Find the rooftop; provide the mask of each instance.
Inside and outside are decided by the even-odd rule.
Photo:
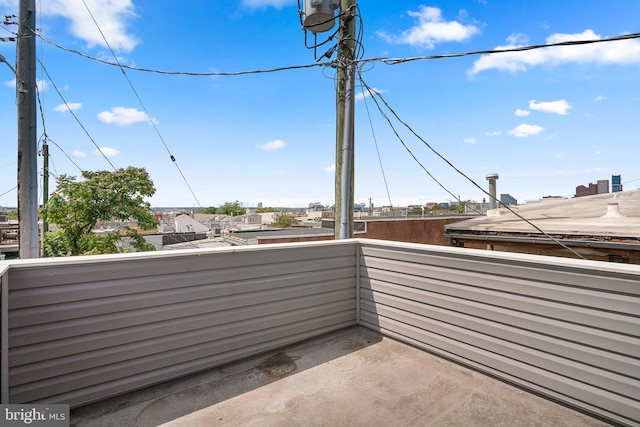
[[[119,427],[132,424],[141,427],[163,425],[170,427],[302,425],[306,426],[341,425],[391,426],[396,425],[443,426],[459,425],[474,426],[605,426],[605,423],[482,374],[363,328],[352,327],[218,368],[75,409],[71,413],[71,424],[76,427]]]
[[[515,211],[548,233],[570,235],[599,235],[615,237],[629,237],[640,238],[640,190],[603,194],[566,199],[552,199],[510,207]],[[537,230],[517,217],[505,208],[500,208],[488,212],[487,216],[478,217],[446,226],[447,231],[470,231],[520,233],[538,234]],[[613,204],[618,204],[614,208],[618,213],[612,213],[609,205]]]

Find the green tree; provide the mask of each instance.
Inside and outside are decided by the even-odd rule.
[[[277,210],[272,207],[264,207],[266,208],[261,208],[256,210],[256,213],[266,213],[277,212],[275,211]]]
[[[429,213],[433,213],[439,211],[443,209],[441,205],[437,203],[436,204],[429,209],[428,208]]]
[[[5,215],[11,220],[17,220],[18,218],[18,211],[14,209],[15,210],[5,211],[0,211],[0,215]]]
[[[231,215],[235,216],[244,215],[247,211],[239,205],[241,204],[236,200],[235,202],[227,202],[225,203],[215,210],[215,214]]]
[[[420,207],[412,207],[411,210],[408,211],[408,215],[411,216],[421,215],[423,212],[422,208]]]
[[[291,227],[294,225],[298,223],[298,221],[294,216],[285,214],[281,214],[271,225],[271,227],[280,228],[286,228]]]
[[[200,208],[196,210],[196,213],[209,214],[215,214],[217,209],[218,208],[212,207],[207,207],[205,208]]]
[[[58,178],[56,191],[52,193],[47,204],[42,209],[42,216],[48,223],[57,225],[61,229],[46,233],[44,249],[46,256],[61,256],[112,253],[125,251],[122,246],[120,233],[109,233],[104,236],[99,236],[92,232],[98,221],[121,220],[135,220],[140,228],[145,230],[154,228],[157,224],[157,220],[151,212],[149,203],[143,199],[156,193],[153,182],[144,168],[129,167],[119,169],[113,172],[107,171],[82,171],[82,181],[77,181],[75,176],[62,175]],[[149,250],[153,248],[136,231],[127,227],[123,230],[129,236],[130,244],[135,250]]]

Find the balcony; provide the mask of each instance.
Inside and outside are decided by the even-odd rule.
[[[391,358],[402,364],[402,354],[424,349],[418,366],[437,366],[433,354],[443,363],[456,362],[446,375],[460,375],[461,366],[472,369],[469,381],[479,372],[608,422],[627,425],[640,425],[640,270],[638,266],[361,239],[346,240],[56,259],[24,260],[0,262],[2,299],[1,380],[2,403],[66,403],[78,407],[160,383],[165,384],[209,369],[260,358],[258,365],[273,356],[290,354],[279,349],[316,341],[313,360],[351,366],[348,357],[363,357],[361,351],[380,352],[389,347],[397,353]],[[286,360],[279,387],[315,387],[302,375]],[[353,407],[357,407],[356,395],[363,392],[372,407],[381,403],[362,390],[383,387],[383,383],[360,387],[353,383]],[[336,342],[360,343],[333,356],[326,349]],[[373,363],[370,377],[363,371],[361,382],[375,379]],[[317,419],[298,420],[299,424],[320,424]],[[244,398],[238,392],[225,403]],[[416,387],[407,376],[405,387]]]

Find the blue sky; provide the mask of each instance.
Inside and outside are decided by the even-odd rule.
[[[38,28],[45,40],[37,40],[38,56],[52,80],[39,68],[40,92],[54,175],[79,175],[79,169],[94,170],[111,168],[56,94],[54,84],[97,144],[116,167],[144,166],[158,189],[150,203],[155,206],[216,206],[235,199],[247,205],[305,206],[314,201],[333,205],[335,149],[335,70],[321,67],[242,76],[186,76],[125,70],[142,104],[119,69],[56,47],[52,43],[113,63],[113,57],[87,10],[87,6],[122,64],[156,70],[203,72],[231,72],[313,64],[315,51],[305,48],[296,0],[182,1],[120,0],[38,0]],[[498,193],[509,193],[521,202],[549,195],[573,196],[576,186],[620,174],[627,190],[640,187],[640,156],[638,106],[640,99],[640,39],[494,55],[418,61],[394,65],[377,62],[365,64],[362,76],[367,85],[376,89],[405,122],[468,176],[485,188],[487,173],[499,173]],[[634,0],[577,0],[522,2],[487,0],[429,2],[408,0],[395,2],[361,1],[364,57],[411,57],[609,37],[639,32],[640,1]],[[449,200],[453,197],[433,181],[398,141],[370,98],[356,101],[356,131],[355,201],[397,206]],[[16,206],[16,123],[15,82],[9,68],[0,63],[0,206]],[[464,199],[482,200],[483,194],[399,126],[399,132],[415,156],[452,193]],[[15,62],[15,43],[0,41],[0,54]],[[1,15],[17,14],[17,0],[0,0]],[[169,157],[166,144],[197,197],[197,202]],[[10,37],[16,26],[0,26],[0,37]],[[318,49],[318,57],[331,46],[331,42]],[[325,41],[329,33],[318,34],[318,42]],[[38,120],[38,136],[43,134],[42,120]],[[146,108],[156,128],[149,121],[142,105]]]

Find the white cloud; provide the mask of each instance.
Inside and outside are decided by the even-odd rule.
[[[101,156],[103,155],[107,157],[112,157],[116,156],[121,152],[117,150],[109,147],[99,147],[99,150],[97,149],[92,152],[96,156]]]
[[[408,11],[408,15],[418,19],[418,24],[405,31],[399,36],[390,35],[383,31],[378,31],[377,34],[390,43],[407,44],[421,47],[429,49],[433,49],[436,43],[443,42],[454,42],[465,41],[481,31],[474,25],[465,25],[457,21],[445,21],[442,17],[442,12],[440,8],[420,5],[418,11]]]
[[[473,75],[485,70],[494,69],[513,72],[524,71],[536,66],[556,66],[571,63],[605,65],[627,65],[640,63],[640,41],[634,39],[611,42],[595,43],[584,45],[565,46],[524,51],[485,55],[476,60],[469,74]],[[550,35],[546,40],[546,44],[583,40],[599,40],[604,38],[588,28],[581,33],[569,34],[558,33]],[[524,46],[525,36],[519,35],[511,35],[507,40],[507,45],[497,47],[494,49],[511,49]]]
[[[119,106],[121,107],[115,107],[110,111],[103,111],[96,116],[102,121],[109,124],[114,124],[122,126],[132,125],[132,124],[149,121],[147,116],[145,113],[134,108],[128,108]]]
[[[491,131],[486,133],[486,135],[492,137],[499,136],[504,132],[501,130],[497,130],[499,131]]]
[[[538,125],[520,124],[513,129],[507,132],[511,135],[517,137],[526,137],[536,135],[544,131],[544,128]]]
[[[594,101],[600,101],[608,99],[605,97],[606,96],[600,95],[595,98],[594,97]]]
[[[530,115],[530,111],[526,110],[518,109],[515,111],[515,115],[521,117],[525,117]]]
[[[276,139],[276,140],[268,142],[258,147],[259,148],[265,151],[272,151],[276,150],[283,149],[286,147],[286,143],[282,140]]]
[[[474,144],[478,141],[477,140],[475,137],[471,137],[469,138],[465,138],[463,141],[464,143],[469,144]]]
[[[334,173],[336,168],[335,164],[333,164],[324,168],[323,169],[324,172],[330,173]]]
[[[535,100],[531,100],[529,103],[529,108],[532,110],[542,111],[544,112],[562,115],[568,115],[568,110],[573,108],[566,100],[562,100],[546,102],[538,102]]]
[[[84,158],[86,157],[86,153],[83,152],[78,150],[74,150],[72,153],[72,156],[76,158]]]
[[[62,112],[66,112],[70,110],[74,111],[78,110],[82,108],[82,104],[80,103],[69,103],[65,104],[60,104],[53,108],[53,111]]]
[[[127,27],[131,20],[137,17],[132,0],[84,0],[111,47],[117,51],[129,52],[137,45],[138,41],[129,31]],[[82,0],[49,0],[42,3],[42,15],[50,15],[61,16],[69,20],[71,34],[87,42],[88,47],[100,46],[107,47],[101,34],[90,15]]]
[[[295,5],[297,0],[242,0],[242,5],[247,7],[254,8],[274,7],[279,9],[285,6]]]
[[[368,90],[364,90],[355,95],[355,99],[356,101],[360,101],[366,98],[371,96],[371,95]],[[384,93],[387,91],[385,90],[381,90],[377,88],[371,88],[371,92],[375,94],[379,94]]]

